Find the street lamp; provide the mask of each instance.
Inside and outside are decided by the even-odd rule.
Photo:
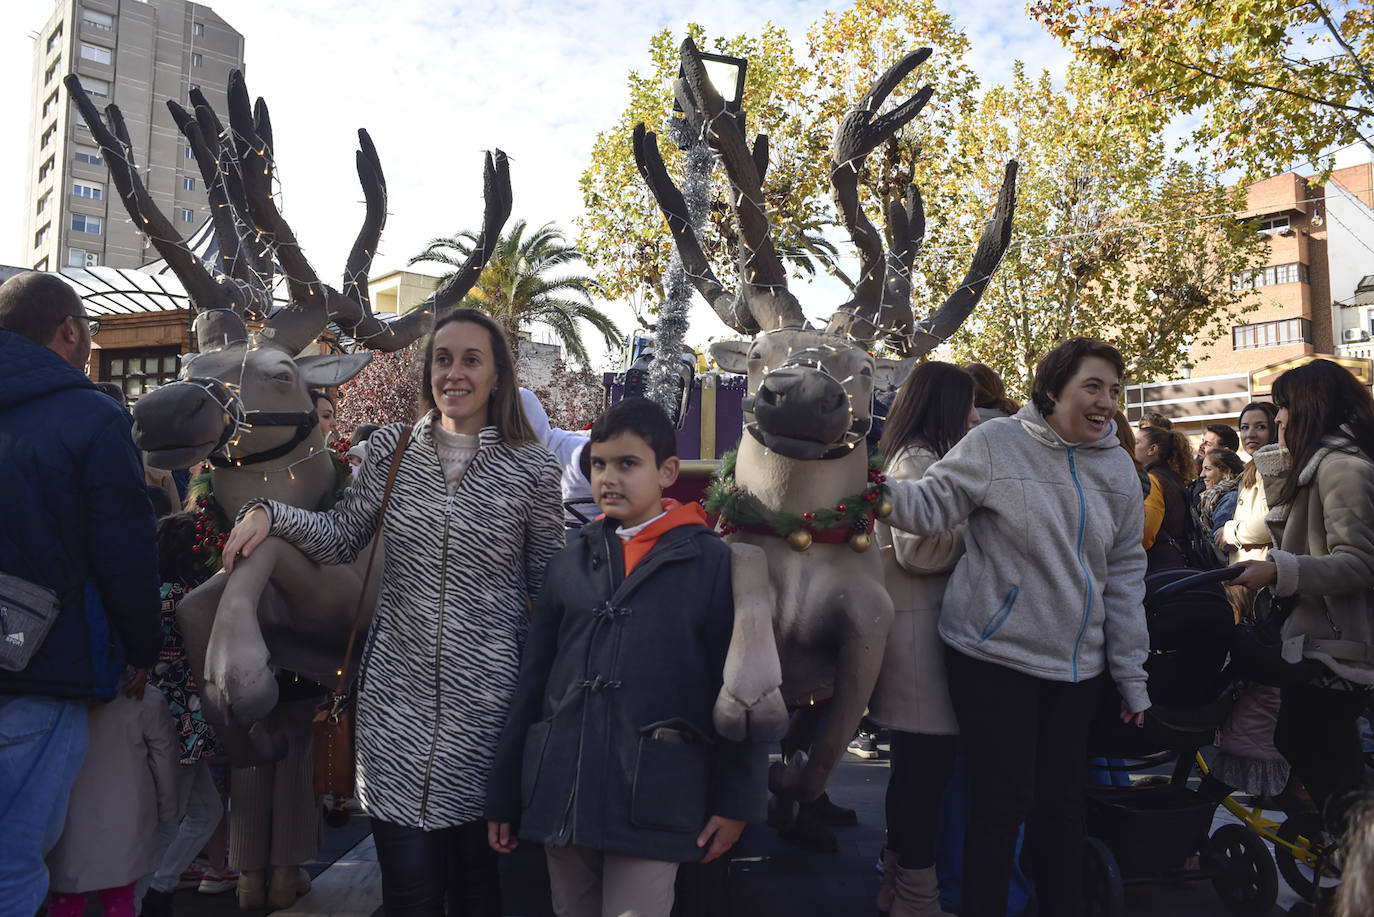
[[[742,98],[747,68],[747,59],[732,56],[699,52],[710,83],[721,95],[724,101],[725,110],[735,118],[743,134]],[[681,105],[674,99],[674,112],[682,112]],[[680,66],[678,76],[680,80],[686,75]]]

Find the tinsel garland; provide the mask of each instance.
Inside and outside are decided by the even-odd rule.
[[[667,302],[663,304],[655,324],[654,359],[649,370],[648,397],[674,417],[679,409],[680,395],[677,385],[683,343],[687,330],[689,309],[695,289],[687,274],[676,246],[673,246],[666,277]],[[693,232],[700,234],[710,202],[714,154],[705,141],[692,135],[684,119],[675,119],[669,122],[668,136],[686,149],[686,163],[682,190],[687,209],[687,221]]]
[[[833,507],[823,507],[803,513],[792,513],[772,510],[736,482],[734,474],[737,452],[731,451],[723,456],[716,476],[708,487],[704,504],[707,511],[719,513],[721,534],[728,534],[744,529],[765,530],[790,540],[797,532],[816,533],[831,530],[857,533],[867,531],[874,517],[886,516],[892,509],[882,459],[871,455],[868,462],[868,484],[862,492],[845,498]]]
[[[206,572],[212,574],[220,570],[222,563],[222,551],[233,524],[215,499],[210,464],[204,463],[188,483],[188,501],[193,505],[196,522],[196,533],[191,550]],[[321,500],[316,510],[320,511],[332,508],[352,481],[351,467],[343,457],[347,451],[347,440],[341,440],[339,444],[345,446],[342,453],[331,449],[329,455],[335,466],[336,476],[334,489]]]

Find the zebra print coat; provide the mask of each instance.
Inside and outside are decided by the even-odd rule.
[[[450,497],[430,429],[434,414],[414,424],[412,438],[401,461],[382,528],[384,561],[379,599],[365,647],[356,696],[357,794],[367,813],[383,821],[430,830],[458,825],[482,818],[487,776],[515,687],[527,627],[526,602],[539,592],[548,560],[563,546],[561,467],[540,444],[511,448],[493,426],[481,429],[479,449]],[[350,563],[374,534],[388,470],[404,425],[392,424],[374,433],[359,478],[334,508],[321,514],[270,502],[271,534],[286,538],[319,564]]]

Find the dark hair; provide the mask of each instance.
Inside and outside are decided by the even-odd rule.
[[[27,271],[11,277],[0,286],[0,329],[16,333],[36,344],[46,346],[51,342],[58,326],[70,315],[84,315],[84,307],[77,292],[56,274]]]
[[[465,322],[481,326],[489,333],[490,345],[497,369],[497,376],[489,407],[489,423],[495,426],[504,440],[512,446],[520,446],[538,441],[521,407],[512,351],[504,330],[494,319],[481,310],[469,308],[456,308],[439,317],[425,342],[418,398],[418,416],[423,417],[434,411],[436,406],[433,396],[431,376],[433,367],[435,334],[443,327],[454,322]]]
[[[889,459],[914,440],[920,442],[942,457],[964,436],[968,428],[969,413],[975,402],[975,380],[969,373],[952,364],[938,361],[928,361],[917,366],[903,383],[891,408],[878,447],[878,453]]]
[[[1240,412],[1237,417],[1237,426],[1242,425],[1244,416],[1251,411],[1259,411],[1265,414],[1270,423],[1272,432],[1270,443],[1277,442],[1277,429],[1276,422],[1277,408],[1271,402],[1249,402]]]
[[[309,393],[312,401],[312,407],[320,400],[324,400],[329,404],[331,408],[335,408],[335,401],[325,391],[312,389]]]
[[[380,427],[376,424],[368,423],[359,425],[356,429],[352,441],[354,445],[366,442]]]
[[[159,519],[173,513],[177,508],[168,494],[161,486],[149,484],[146,488],[149,499],[154,511],[154,516]]]
[[[104,394],[116,401],[122,407],[127,408],[127,399],[124,391],[118,384],[106,381],[94,383],[95,387]]]
[[[1156,427],[1168,431],[1173,430],[1173,423],[1168,417],[1157,411],[1148,411],[1143,413],[1140,422],[1140,427],[1143,429],[1149,426]]]
[[[1222,446],[1233,451],[1239,449],[1239,437],[1235,429],[1224,423],[1213,423],[1207,425],[1204,432],[1210,432],[1216,434],[1220,440]]]
[[[963,366],[964,371],[973,379],[974,387],[973,402],[975,406],[981,408],[999,410],[1009,415],[1014,414],[1020,409],[1016,402],[1008,398],[1003,380],[999,374],[986,364],[971,361]]]
[[[580,470],[587,479],[591,477],[591,444],[604,442],[624,432],[634,433],[652,449],[657,465],[661,466],[669,459],[677,455],[675,426],[663,408],[644,397],[630,397],[615,403],[597,418],[590,429],[589,444],[581,450],[579,457]]]
[[[194,582],[203,577],[199,558],[192,549],[196,536],[196,516],[188,511],[163,516],[158,520],[156,533],[157,537],[159,576],[163,582]]]
[[[1172,469],[1185,484],[1197,478],[1197,468],[1192,456],[1192,452],[1188,439],[1181,432],[1162,429],[1158,427],[1146,427],[1140,429],[1140,439],[1148,445],[1159,448],[1159,462]]]
[[[1204,462],[1223,465],[1232,475],[1241,475],[1245,469],[1245,464],[1232,449],[1225,447],[1218,447],[1208,451],[1204,458]]]
[[[1119,444],[1131,457],[1138,470],[1144,470],[1135,456],[1136,438],[1124,413],[1119,408],[1114,415],[1116,426],[1115,434]]]
[[[1281,374],[1273,383],[1272,396],[1277,407],[1288,411],[1283,437],[1291,456],[1291,470],[1278,498],[1278,504],[1291,504],[1301,488],[1299,481],[1302,471],[1319,449],[1323,436],[1340,435],[1353,441],[1353,449],[1374,460],[1374,400],[1369,391],[1347,369],[1331,361],[1318,359]]]
[[[1105,360],[1115,368],[1119,377],[1124,379],[1126,374],[1124,361],[1116,348],[1103,342],[1087,338],[1077,337],[1066,340],[1047,355],[1037,365],[1032,384],[1031,397],[1036,408],[1045,418],[1052,414],[1054,406],[1053,398],[1057,398],[1086,358],[1095,357]]]

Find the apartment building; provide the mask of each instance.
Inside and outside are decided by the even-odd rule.
[[[158,206],[184,236],[190,236],[210,216],[199,168],[165,105],[169,98],[185,103],[190,89],[198,86],[218,111],[225,111],[228,72],[244,67],[244,38],[209,7],[185,0],[60,0],[34,40],[25,222],[26,267],[41,270],[95,267],[136,268],[158,257],[139,228],[133,225],[110,182],[104,159],[61,80],[74,72],[97,107],[117,103],[127,125],[139,174]]]
[[[1318,357],[1340,361],[1367,384],[1374,384],[1374,165],[1368,162],[1333,171],[1324,185],[1291,171],[1248,186],[1246,218],[1268,239],[1269,253],[1266,266],[1231,280],[1238,287],[1253,291],[1251,303],[1258,307],[1242,315],[1218,341],[1192,347],[1188,376],[1129,386],[1126,413],[1133,422],[1146,410],[1156,410],[1171,418],[1187,432],[1198,433],[1210,422],[1235,422],[1240,409],[1250,400],[1267,400],[1274,378],[1289,368]]]

